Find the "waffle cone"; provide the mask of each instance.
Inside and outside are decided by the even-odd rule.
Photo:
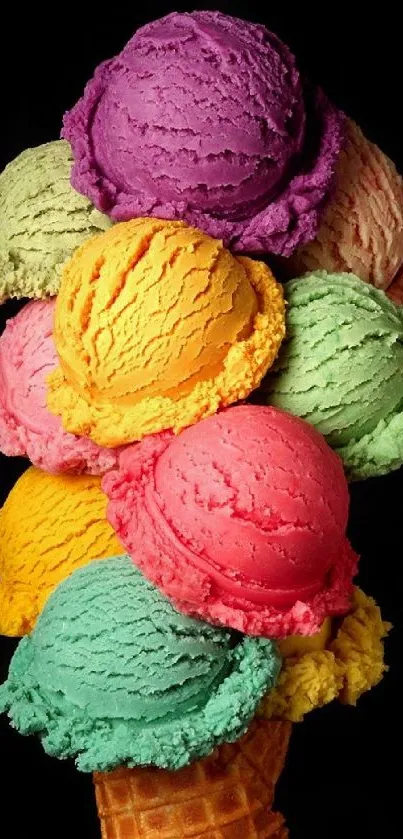
[[[255,720],[246,735],[235,744],[224,744],[208,757],[175,772],[153,768],[120,769],[109,773],[93,773],[98,811],[101,823],[102,839],[184,839],[188,837],[203,839],[287,839],[288,832],[281,814],[271,811],[275,786],[285,761],[291,728],[288,722]]]

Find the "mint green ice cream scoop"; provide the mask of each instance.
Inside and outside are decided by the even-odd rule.
[[[75,572],[58,586],[47,602],[32,634],[22,639],[12,659],[8,679],[0,689],[0,708],[7,711],[15,727],[23,734],[38,733],[46,752],[57,757],[76,757],[78,767],[83,771],[108,770],[118,766],[152,765],[176,769],[211,752],[219,743],[237,740],[246,729],[262,696],[275,684],[280,666],[280,658],[274,644],[269,640],[250,638],[181,615],[141,574],[127,555],[90,563]]]
[[[25,150],[6,167],[0,175],[0,302],[11,297],[28,297],[39,298],[57,294],[59,288],[61,271],[65,262],[84,241],[110,227],[111,223],[108,218],[93,207],[89,200],[76,192],[70,184],[70,177],[73,159],[69,144],[62,139]]]
[[[332,274],[317,272],[284,284],[287,303],[287,331],[277,361],[263,383],[261,394],[268,403],[306,420],[322,434],[343,460],[347,476],[352,481],[386,473],[398,468],[403,462],[403,310],[390,301],[383,292],[363,282],[352,274]]]

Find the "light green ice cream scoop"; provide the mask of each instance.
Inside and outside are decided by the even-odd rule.
[[[322,434],[343,460],[347,476],[351,481],[383,474],[398,468],[403,462],[403,310],[391,302],[383,292],[363,282],[352,274],[332,274],[317,272],[284,284],[287,303],[287,332],[277,360],[263,384],[263,394],[268,403],[306,420]]]
[[[92,206],[88,199],[77,193],[69,183],[73,159],[69,144],[63,139],[25,150],[0,173],[0,302],[10,297],[29,297],[38,298],[57,294],[60,282],[60,274],[64,263],[85,240],[110,227],[111,221]]]
[[[251,638],[183,616],[144,578],[127,555],[94,562],[78,570],[58,586],[47,602],[32,634],[22,639],[13,657],[7,682],[0,688],[0,710],[7,710],[15,726],[23,734],[37,733],[41,738],[45,751],[57,757],[76,757],[78,766],[82,771],[109,770],[118,766],[152,765],[176,769],[211,752],[219,743],[237,740],[246,729],[262,696],[275,684],[280,669],[280,658],[275,645],[268,639]]]

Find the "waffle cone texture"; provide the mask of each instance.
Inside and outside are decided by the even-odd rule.
[[[246,734],[236,743],[222,745],[208,757],[175,772],[151,768],[120,769],[109,773],[93,773],[98,811],[101,824],[102,839],[198,839],[286,839],[288,832],[281,814],[272,811],[275,786],[284,765],[292,726],[287,722],[255,720]]]

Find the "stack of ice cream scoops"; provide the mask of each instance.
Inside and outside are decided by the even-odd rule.
[[[383,640],[389,629],[373,599],[354,585],[359,560],[346,535],[349,506],[348,482],[396,470],[403,462],[403,269],[403,183],[394,166],[325,95],[302,78],[290,49],[264,27],[212,12],[170,15],[137,31],[118,56],[99,65],[77,104],[64,117],[62,138],[22,153],[0,174],[0,299],[31,298],[8,323],[0,339],[0,450],[32,461],[0,510],[0,632],[21,638],[0,693],[0,706],[21,734],[37,734],[49,756],[75,759],[79,770],[93,773],[103,839],[284,839],[288,834],[283,817],[273,809],[275,787],[286,756],[292,724],[335,698],[353,705],[384,673]]]

